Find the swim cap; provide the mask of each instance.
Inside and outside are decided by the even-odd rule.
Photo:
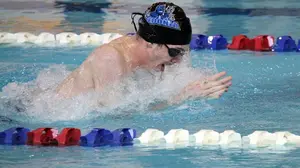
[[[192,35],[192,30],[190,20],[186,15],[182,8],[172,3],[163,2],[159,2],[153,4],[148,8],[139,20],[139,28],[137,34],[142,37],[145,41],[153,43],[161,44],[182,45],[186,45],[190,43]]]

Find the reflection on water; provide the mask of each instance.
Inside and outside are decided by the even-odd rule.
[[[22,0],[18,1],[14,1],[0,2],[1,9],[0,14],[0,31],[16,32],[25,31],[35,33],[39,33],[45,31],[55,33],[69,31],[77,33],[88,32],[105,33],[109,32],[122,33],[126,33],[134,31],[130,21],[130,16],[131,12],[143,12],[153,1],[146,2],[142,1],[117,1],[113,0],[109,1],[104,0],[92,1],[68,1],[64,0],[56,1],[55,0],[45,1]],[[276,36],[287,34],[292,35],[300,35],[298,32],[299,22],[296,17],[300,16],[300,5],[294,0],[288,0],[271,3],[266,3],[266,1],[248,1],[244,0],[238,1],[203,0],[199,1],[195,1],[191,0],[183,2],[178,0],[173,0],[174,3],[180,5],[191,19],[194,33],[217,34],[222,34],[230,38],[235,35],[243,33],[252,36],[259,34],[272,34]],[[290,31],[285,31],[288,26]]]
[[[161,112],[152,112],[141,110],[133,115],[98,115],[91,113],[92,119],[84,119],[83,109],[89,104],[83,101],[72,107],[66,105],[65,111],[69,110],[70,115],[62,116],[67,114],[59,110],[59,106],[51,105],[51,100],[45,96],[33,101],[40,101],[48,105],[45,109],[33,108],[27,98],[31,96],[31,87],[46,87],[62,79],[67,72],[77,66],[93,48],[64,48],[46,49],[26,47],[5,48],[1,46],[0,83],[1,89],[6,86],[1,92],[7,93],[14,100],[7,103],[14,103],[15,107],[20,107],[19,101],[29,104],[29,109],[42,119],[48,119],[47,122],[31,119],[29,115],[24,116],[4,106],[0,106],[0,123],[1,131],[12,126],[22,126],[32,128],[37,128],[43,126],[55,126],[59,128],[72,126],[81,128],[85,133],[95,127],[102,127],[112,129],[128,126],[137,129],[140,134],[145,129],[154,127],[166,132],[174,128],[182,128],[194,132],[200,129],[213,129],[220,132],[226,129],[232,129],[244,135],[249,134],[255,130],[280,131],[285,130],[298,134],[300,125],[299,116],[299,69],[297,65],[300,61],[297,53],[263,53],[220,51],[216,52],[204,51],[198,52],[192,55],[195,66],[202,67],[208,62],[212,67],[207,68],[220,71],[225,70],[234,77],[232,89],[225,97],[217,101],[201,102],[190,102],[182,106]],[[261,167],[262,163],[266,167],[299,167],[300,148],[262,149],[238,149],[194,147],[179,148],[165,147],[93,148],[70,147],[66,148],[45,148],[22,146],[0,146],[0,167],[40,167],[44,165],[48,167],[93,167],[200,167]],[[86,11],[81,7],[94,8],[93,4],[77,5],[62,5],[54,1],[34,0],[22,2],[13,0],[5,2],[1,1],[0,22],[0,30],[14,32],[26,31],[36,33],[44,31],[55,33],[64,31],[83,32],[129,32],[134,30],[130,22],[130,11],[143,11],[150,2],[133,0],[128,0],[128,4],[118,1],[92,1],[104,4],[100,12]],[[246,33],[251,36],[263,33],[282,35],[288,33],[296,37],[300,37],[299,26],[299,20],[293,15],[297,15],[299,0],[278,1],[272,2],[265,0],[243,0],[239,1],[231,0],[225,1],[221,0],[179,1],[173,1],[183,6],[191,18],[195,33],[205,33],[209,34],[224,33],[227,37],[240,33]],[[283,11],[279,17],[281,11],[274,14],[272,7],[280,8],[291,7],[296,9]],[[60,66],[47,68],[49,64],[59,64],[64,63],[68,65],[68,69]],[[255,16],[248,14],[252,12],[258,12],[263,6],[268,8]],[[167,89],[174,87],[173,83],[166,86]],[[132,97],[138,98],[138,94],[131,94]],[[21,82],[17,84],[7,85],[13,82]],[[18,108],[13,110],[21,111],[25,109]],[[68,121],[59,121],[67,117]],[[75,118],[80,120],[69,121]],[[84,2],[76,0],[71,2]],[[88,97],[83,100],[88,101]]]

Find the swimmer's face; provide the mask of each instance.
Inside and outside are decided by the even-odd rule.
[[[153,56],[154,54],[153,61],[154,65],[154,69],[160,71],[164,71],[164,67],[167,65],[173,65],[173,64],[181,62],[182,58],[186,52],[189,52],[189,46],[187,45],[160,45],[156,47],[154,47]],[[174,50],[172,51],[170,53],[170,50]],[[173,53],[177,53],[176,55]]]

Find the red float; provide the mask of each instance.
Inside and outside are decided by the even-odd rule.
[[[64,128],[60,134],[58,135],[56,135],[57,131],[51,128],[39,128],[37,129],[27,133],[28,138],[27,140],[27,144],[30,145],[34,145],[53,146],[65,146],[78,145],[80,140],[81,132],[79,129],[75,128]]]
[[[232,39],[232,43],[227,46],[228,49],[233,50],[247,50],[251,48],[251,40],[245,35],[239,34],[241,35],[234,36]]]

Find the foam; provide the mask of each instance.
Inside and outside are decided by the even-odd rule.
[[[40,71],[34,80],[22,83],[15,82],[9,83],[2,88],[0,103],[0,109],[6,113],[13,114],[17,112],[31,119],[33,121],[39,121],[48,122],[77,120],[94,118],[104,115],[121,115],[125,112],[132,113],[151,110],[151,104],[161,101],[167,100],[172,96],[176,95],[182,88],[190,82],[205,76],[198,70],[194,70],[188,66],[188,59],[180,64],[165,68],[167,69],[161,81],[161,73],[153,71],[149,72],[145,70],[138,70],[130,75],[127,79],[123,81],[118,85],[108,87],[105,91],[100,93],[90,92],[84,93],[70,99],[66,99],[60,98],[55,92],[55,88],[72,72],[63,65],[54,65]],[[206,105],[198,107],[205,109]],[[104,96],[107,101],[102,101]],[[110,95],[116,95],[111,98]]]

